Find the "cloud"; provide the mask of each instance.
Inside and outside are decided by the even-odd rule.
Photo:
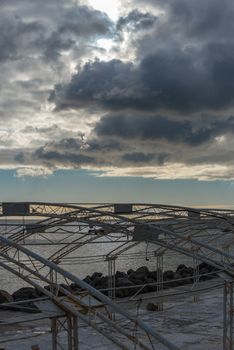
[[[179,113],[190,113],[197,111],[221,110],[225,108],[232,108],[234,102],[233,93],[234,83],[230,77],[234,72],[233,56],[234,52],[234,40],[232,35],[234,28],[234,6],[231,0],[225,0],[224,5],[217,0],[201,1],[171,0],[159,1],[150,1],[155,8],[163,12],[156,17],[147,13],[142,13],[134,9],[117,21],[117,29],[126,33],[129,27],[131,34],[139,30],[127,47],[130,51],[136,46],[137,53],[134,61],[117,60],[89,62],[83,69],[74,75],[69,83],[56,86],[50,98],[55,102],[58,108],[79,108],[90,104],[100,108],[114,110],[126,108],[148,110],[168,110]],[[151,29],[144,33],[146,27]],[[148,1],[142,1],[143,5]]]
[[[106,136],[113,136],[122,138],[133,139],[151,140],[164,139],[172,143],[184,143],[192,146],[196,146],[209,141],[220,135],[229,133],[234,134],[234,116],[223,120],[210,120],[209,124],[203,126],[202,122],[194,126],[190,120],[178,121],[171,120],[157,115],[129,115],[107,115],[98,122],[95,127],[95,131],[99,137]]]
[[[81,72],[74,75],[70,83],[66,85],[57,85],[51,94],[50,101],[56,103],[57,109],[70,108],[78,109],[84,107],[99,105],[105,107],[115,108],[119,109],[121,104],[127,104],[124,100],[133,99],[137,100],[136,89],[130,89],[127,84],[132,84],[125,79],[135,80],[132,83],[133,86],[136,81],[133,70],[134,66],[130,63],[125,64],[119,60],[112,60],[108,62],[95,61],[86,63]]]
[[[171,164],[170,163],[163,166],[137,167],[132,167],[118,168],[114,167],[105,169],[105,171],[99,176],[116,177],[122,176],[129,177],[141,177],[154,179],[159,180],[194,179],[202,181],[228,180],[232,180],[234,177],[234,166],[218,165],[210,164],[206,164],[206,167],[199,165],[189,166],[185,164],[181,163],[177,163]]]
[[[44,163],[45,166],[52,168],[54,167],[59,168],[60,165],[63,168],[78,168],[82,166],[91,164],[94,165],[96,161],[95,158],[85,154],[84,150],[85,146],[81,139],[76,139],[71,138],[67,139],[63,139],[57,142],[53,142],[37,149],[33,154],[33,158],[38,162]]]
[[[228,40],[233,39],[232,36],[233,27],[234,5],[231,0],[225,0],[221,2],[218,0],[209,0],[205,1],[199,0],[138,0],[134,0],[133,5],[137,3],[146,5],[147,3],[152,5],[152,7],[162,12],[164,16],[163,22],[168,28],[168,32],[172,33],[176,36],[180,33],[182,33],[184,37],[197,38],[210,41],[216,39],[217,42],[221,38],[226,37]],[[171,31],[176,28],[178,31],[174,33]]]
[[[9,5],[7,2],[0,4],[1,13],[0,16],[0,40],[1,48],[0,61],[15,60],[20,60],[26,56],[31,57],[43,58],[47,60],[56,60],[64,53],[69,53],[69,50],[75,49],[80,52],[80,55],[88,49],[88,43],[92,42],[99,37],[111,34],[112,28],[112,21],[103,13],[86,6],[83,6],[70,2],[57,1],[49,0],[46,5],[39,8],[36,2],[13,2]]]
[[[116,28],[117,32],[123,32],[127,30],[131,32],[134,31],[142,31],[142,30],[151,28],[154,24],[157,18],[157,17],[147,12],[143,13],[138,10],[139,9],[135,9],[131,11],[125,16],[121,16],[118,20],[116,24]]]
[[[35,151],[32,157],[29,161],[38,167],[43,167],[54,170],[60,168],[64,169],[81,168],[94,172],[98,171],[103,176],[140,176],[156,178],[187,178],[195,178],[209,180],[221,178],[226,179],[231,179],[234,175],[234,163],[232,153],[230,150],[234,145],[232,135],[219,137],[209,140],[209,142],[192,145],[188,142],[186,146],[177,142],[171,143],[170,139],[154,139],[146,140],[126,138],[121,141],[118,137],[112,135],[98,136],[96,134],[96,139],[91,137],[85,141],[78,139],[64,139],[58,142],[53,142],[42,147]]]
[[[136,164],[143,163],[147,163],[156,158],[154,153],[147,153],[147,154],[140,152],[133,152],[131,153],[125,153],[122,158],[122,159],[128,163],[138,163]]]
[[[167,110],[179,113],[190,113],[200,111],[207,111],[233,107],[234,99],[233,92],[234,84],[230,77],[234,72],[234,65],[233,61],[234,47],[228,47],[219,44],[204,50],[202,58],[200,50],[190,52],[179,49],[164,49],[148,55],[141,60],[140,64],[126,63],[119,60],[112,60],[108,62],[96,61],[85,65],[81,71],[74,75],[69,83],[64,85],[57,85],[51,95],[50,100],[56,103],[57,109],[70,108],[77,109],[90,106],[110,110],[132,109],[137,110]]]
[[[17,18],[9,16],[4,16],[4,8],[3,12],[0,16],[1,17],[0,28],[0,46],[1,44],[0,61],[3,62],[9,60],[15,60],[20,59],[21,54],[27,45],[30,45],[36,37],[41,35],[43,31],[43,27],[38,22],[34,21],[30,21],[24,22]]]
[[[225,0],[222,4],[217,0],[136,0],[128,7],[123,6],[120,18],[114,23],[103,13],[74,1],[50,0],[40,2],[28,0],[0,2],[0,46],[1,76],[0,117],[4,122],[0,132],[0,168],[17,168],[17,176],[45,176],[59,169],[88,169],[92,172],[98,171],[104,176],[141,176],[157,178],[233,179],[234,161],[232,151],[234,147],[234,83],[232,77],[234,73],[234,40],[232,35],[234,27],[234,4],[229,0]],[[99,39],[113,40],[109,48],[99,47]],[[135,7],[141,3],[145,5],[143,11]]]
[[[21,167],[16,170],[16,177],[22,177],[20,178],[31,177],[42,177],[47,178],[48,176],[53,174],[53,169],[51,169],[43,167]]]

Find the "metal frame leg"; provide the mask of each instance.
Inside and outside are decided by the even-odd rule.
[[[52,350],[64,349],[65,350],[78,350],[79,345],[78,332],[78,322],[77,317],[74,316],[69,314],[66,318],[61,318],[61,321],[58,316],[51,319],[52,342]],[[60,330],[65,330],[67,333],[67,345],[63,345],[59,343],[58,335],[59,331]]]
[[[77,317],[72,316],[68,316],[67,319],[67,326],[68,344],[68,350],[78,350],[78,328]]]
[[[223,350],[232,350],[234,349],[233,345],[233,284],[234,282],[231,282],[225,281],[224,287],[223,298]]]
[[[195,258],[193,258],[193,267],[194,271],[193,280],[193,287],[195,286],[196,288],[196,285],[199,281],[199,267],[198,260]],[[199,301],[199,295],[200,294],[196,293],[193,298],[194,303]]]
[[[57,350],[57,336],[58,332],[57,323],[57,318],[52,318],[51,320],[51,324],[52,340],[52,350]]]
[[[163,290],[163,255],[157,255],[156,260],[157,258],[157,293],[162,290]],[[161,311],[163,310],[163,301],[162,301],[158,303],[158,310]]]

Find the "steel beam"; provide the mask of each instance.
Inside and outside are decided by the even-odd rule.
[[[29,257],[34,259],[38,264],[41,263],[41,268],[36,269],[36,271],[30,268],[24,264],[0,252],[1,255],[21,268],[21,272],[16,271],[0,261],[0,265],[4,267],[9,271],[11,271],[25,280],[34,286],[37,286],[33,280],[29,278],[31,274],[32,277],[36,276],[40,277],[42,281],[51,281],[47,278],[39,273],[46,267],[55,271],[66,280],[73,282],[88,292],[91,296],[95,297],[109,307],[110,310],[121,315],[129,321],[134,323],[140,329],[145,332],[148,337],[152,337],[170,350],[178,350],[178,348],[164,337],[162,336],[147,324],[140,319],[136,319],[135,316],[125,310],[115,303],[109,298],[104,295],[99,291],[70,273],[66,271],[52,262],[46,259],[24,247],[13,242],[6,238],[0,236],[0,242],[5,245],[10,246],[17,251],[22,252]],[[52,292],[44,292],[55,302],[74,316],[78,316],[80,314],[79,309],[77,310],[74,304],[67,301],[69,300],[59,299],[57,295],[52,295]],[[77,302],[77,307],[79,304],[84,311],[88,309],[88,305],[84,305],[80,299],[59,285],[56,288],[71,299]],[[23,274],[23,269],[31,273],[26,275]],[[129,339],[135,343],[136,342],[134,338],[129,336]],[[107,336],[105,329],[103,332]],[[112,324],[110,319],[109,326]],[[123,328],[123,334],[126,332]],[[44,289],[38,286],[37,288]]]

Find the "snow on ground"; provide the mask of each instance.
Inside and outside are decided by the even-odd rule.
[[[122,306],[135,314],[138,312],[139,317],[177,346],[182,350],[220,350],[222,346],[223,308],[223,292],[222,287],[218,286],[213,290],[209,291],[204,291],[199,297],[198,301],[194,303],[194,296],[182,293],[186,289],[191,289],[191,286],[173,288],[173,292],[183,294],[171,297],[164,296],[164,310],[155,312],[146,310],[146,306],[149,301],[156,303],[155,294],[153,293],[141,295],[142,301],[138,302],[121,301]],[[37,344],[41,350],[52,350],[51,343],[50,324],[49,320],[39,320],[37,321],[11,326],[0,326],[0,346],[6,350],[30,350],[32,345]],[[103,337],[89,327],[80,324],[79,331],[79,342],[81,350],[89,350],[96,349],[105,350],[116,349],[116,347]],[[0,311],[0,320],[5,320],[9,317],[12,317],[12,312]],[[202,282],[204,287],[214,284],[220,284],[220,281],[216,281]],[[63,331],[59,336],[65,345],[66,339],[66,335]],[[166,349],[157,345],[157,350]],[[172,291],[166,290],[163,292],[165,295]],[[20,317],[23,313],[14,313]],[[27,338],[21,340],[18,338]]]

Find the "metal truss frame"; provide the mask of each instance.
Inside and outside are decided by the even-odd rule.
[[[141,340],[138,335],[135,335],[123,326],[128,322],[130,330],[134,328],[136,324],[143,334],[143,338],[154,339],[154,341],[161,344],[166,348],[173,350],[178,350],[178,348],[163,337],[148,325],[136,318],[100,292],[75,276],[48,260],[12,241],[4,237],[0,237],[1,244],[9,247],[12,254],[0,252],[0,256],[7,260],[8,264],[0,261],[0,266],[13,273],[45,294],[60,308],[70,317],[77,317],[95,329],[122,349],[131,349],[132,343],[140,349],[151,350],[151,341],[147,344]],[[69,286],[71,282],[75,283],[86,292],[85,295],[75,295],[63,286]],[[70,338],[76,339],[74,328],[70,328],[73,322],[68,322],[69,334],[74,334],[69,337],[71,346],[67,350],[76,350],[76,343]],[[51,270],[64,280],[63,285],[53,283],[49,278]],[[17,259],[18,253],[22,253],[28,257],[31,261],[33,268],[26,265]],[[48,291],[41,286],[41,282],[47,283],[51,287]],[[120,321],[113,321],[111,317],[113,313],[119,317]],[[102,309],[98,310],[101,305]],[[88,297],[88,301],[84,297]],[[55,330],[53,334],[57,334]]]
[[[234,245],[234,210],[198,209],[175,206],[151,204],[131,204],[131,210],[124,212],[116,211],[116,204],[75,204],[53,203],[27,203],[28,211],[25,216],[40,220],[31,226],[24,217],[20,226],[12,225],[5,216],[5,223],[0,228],[0,256],[5,259],[0,265],[40,289],[40,282],[45,281],[50,285],[49,298],[63,309],[65,308],[74,317],[78,316],[93,327],[98,327],[94,321],[98,315],[102,322],[106,321],[113,328],[142,348],[148,345],[143,345],[140,340],[129,335],[115,320],[110,317],[114,313],[122,314],[114,302],[94,289],[90,290],[90,286],[76,278],[76,283],[81,287],[93,298],[98,296],[108,310],[106,315],[102,315],[85,304],[78,298],[54,282],[57,274],[64,278],[74,282],[76,277],[62,270],[57,266],[64,258],[86,244],[97,242],[102,237],[118,243],[121,236],[123,242],[115,249],[106,256],[109,268],[109,294],[110,298],[115,298],[115,284],[114,277],[116,257],[139,243],[133,241],[134,231],[142,227],[142,240],[156,245],[155,255],[158,263],[161,267],[163,255],[169,249],[191,257],[194,261],[195,273],[194,279],[196,283],[198,262],[205,262],[224,272],[225,276],[234,281],[234,256],[231,252]],[[63,245],[54,253],[42,262],[42,257],[38,256],[23,247],[24,242],[36,235],[54,245],[59,243]],[[233,291],[228,286],[224,291],[224,350],[232,350],[233,346],[231,339],[232,327],[227,315],[231,315]],[[83,307],[89,315],[88,319],[79,311],[75,310],[62,301],[57,299],[59,291]],[[106,334],[105,329],[99,329],[100,333],[104,333],[107,338],[114,342],[121,348],[127,348],[125,343],[121,343],[112,335]],[[159,335],[145,328],[144,324],[138,323],[140,327],[158,341],[162,340]],[[20,255],[23,253],[31,263],[31,268],[23,263]],[[165,344],[169,349],[173,349],[173,345],[165,340]],[[146,227],[150,234],[148,238],[143,235]],[[0,205],[0,217],[5,213]],[[124,316],[133,321],[129,315]],[[58,241],[58,234],[62,235]],[[71,349],[76,349],[74,344]]]

